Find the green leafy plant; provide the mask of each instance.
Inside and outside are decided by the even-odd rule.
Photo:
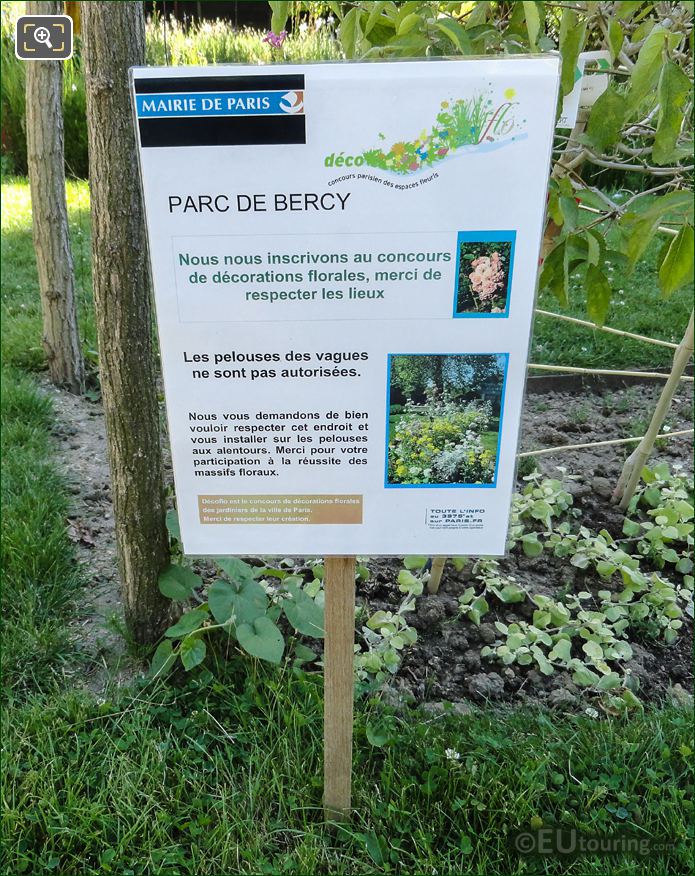
[[[423,579],[414,575],[409,569],[402,569],[398,577],[398,588],[405,596],[395,611],[380,610],[373,613],[361,629],[365,649],[363,652],[357,645],[355,664],[357,675],[362,680],[371,679],[378,684],[397,672],[401,659],[402,650],[417,641],[417,631],[408,625],[406,615],[415,610],[415,598],[423,593]]]
[[[511,624],[495,621],[498,639],[482,649],[481,656],[507,664],[534,665],[546,676],[560,669],[570,672],[575,683],[603,697],[609,709],[620,710],[636,705],[637,681],[623,666],[633,656],[628,637],[638,631],[671,644],[676,640],[683,625],[683,614],[693,615],[693,513],[691,485],[680,474],[672,475],[665,463],[643,471],[644,484],[635,496],[622,530],[629,537],[619,542],[605,530],[595,533],[583,525],[573,532],[571,523],[572,499],[560,481],[532,475],[523,493],[514,495],[510,544],[532,558],[545,550],[594,578],[593,590],[581,589],[553,598],[545,594],[529,593],[512,578],[501,574],[499,561],[489,558],[478,559],[471,568],[472,583],[459,598],[461,615],[476,624],[498,603],[531,601],[534,608],[531,622],[520,620]],[[526,525],[541,525],[545,530],[526,532]],[[587,588],[589,577],[581,583]]]
[[[540,472],[534,471],[522,479],[528,483],[522,492],[513,496],[510,520],[509,547],[513,547],[516,542],[520,540],[525,554],[529,556],[536,556],[543,551],[543,543],[539,540],[536,527],[543,524],[546,532],[552,532],[554,522],[571,508],[573,501],[572,495],[567,491],[560,480],[544,478]],[[529,524],[535,526],[532,532],[525,532]]]
[[[323,591],[321,585],[323,568],[319,563],[313,567],[315,574],[310,583],[286,570],[252,566],[239,558],[230,557],[216,559],[218,575],[207,587],[202,577],[181,560],[170,565],[160,576],[159,588],[164,595],[178,602],[198,601],[196,606],[184,612],[176,623],[167,630],[153,657],[152,672],[157,675],[167,672],[180,660],[184,669],[191,670],[203,662],[207,653],[206,641],[213,632],[235,641],[241,649],[251,656],[273,663],[281,663],[286,647],[285,638],[278,623],[282,615],[298,634],[316,639],[323,637]],[[178,522],[174,511],[167,518],[170,534],[175,545],[179,536]]]

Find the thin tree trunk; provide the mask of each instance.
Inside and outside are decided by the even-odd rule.
[[[150,288],[143,212],[128,77],[128,67],[144,64],[145,35],[142,2],[87,2],[82,4],[83,55],[86,75],[88,137],[90,164],[94,290],[100,357],[101,383],[107,431],[117,540],[126,622],[134,641],[145,644],[156,640],[167,624],[170,603],[159,593],[158,578],[168,559],[158,405],[153,350]]]
[[[674,355],[672,370],[659,398],[647,431],[637,447],[626,461],[613,496],[614,500],[620,500],[619,508],[623,510],[627,508],[639,482],[642,470],[650,455],[656,438],[659,432],[683,373],[693,353],[694,341],[694,316],[692,312],[685,334]]]
[[[71,252],[65,186],[64,153],[64,133],[62,107],[63,67],[61,61],[34,61],[26,63],[26,116],[27,156],[32,205],[33,230],[43,321],[42,342],[52,382],[77,394],[84,392],[84,368],[76,314],[73,262]],[[27,14],[43,15],[62,13],[62,3],[41,1],[26,3]]]

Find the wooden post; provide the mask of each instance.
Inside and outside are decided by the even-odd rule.
[[[445,557],[433,557],[432,562],[430,576],[427,586],[427,590],[429,594],[435,594],[438,592],[444,568],[447,558]]]
[[[325,566],[324,718],[324,811],[327,819],[342,821],[348,820],[351,808],[351,784],[354,682],[355,592],[355,557],[326,557]]]

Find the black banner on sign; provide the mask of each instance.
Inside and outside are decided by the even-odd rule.
[[[270,75],[184,77],[169,79],[134,79],[136,109],[142,147],[297,144],[306,144],[306,128],[303,103],[305,82],[303,75]]]
[[[284,91],[305,90],[305,78],[303,74],[292,74],[276,75],[267,75],[175,77],[176,78],[134,78],[135,94],[162,94],[222,91]]]
[[[149,147],[290,144],[306,144],[305,118],[302,114],[291,116],[263,116],[139,119],[139,125],[142,148]]]

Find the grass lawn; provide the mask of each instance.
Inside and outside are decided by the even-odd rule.
[[[4,689],[14,696],[26,690],[44,689],[61,675],[67,659],[75,657],[66,633],[65,621],[73,613],[73,603],[82,583],[65,526],[69,503],[62,481],[51,459],[53,451],[51,438],[52,412],[48,398],[38,392],[32,379],[14,370],[4,369],[2,375],[3,388],[0,403],[2,470],[1,490],[2,524],[2,680]]]
[[[17,180],[4,185],[2,303],[3,316],[2,477],[3,577],[3,830],[2,873],[121,874],[342,873],[615,874],[679,874],[690,871],[688,835],[692,805],[690,716],[673,708],[639,710],[626,719],[485,708],[464,716],[407,710],[398,716],[365,694],[357,703],[354,763],[354,821],[338,831],[323,823],[321,813],[322,677],[285,666],[276,670],[241,657],[196,677],[156,686],[144,679],[122,689],[115,682],[102,698],[74,690],[74,672],[81,665],[66,631],[82,581],[64,525],[70,502],[52,458],[52,408],[29,372],[41,369],[40,320],[26,183]],[[667,841],[653,858],[522,859],[510,846],[509,832],[531,824],[556,824],[590,833],[611,834],[626,826],[639,835]],[[87,195],[84,183],[71,183],[68,190],[80,299],[81,330],[87,349],[94,349],[94,325],[89,300]],[[619,363],[652,367],[657,363],[645,358]],[[673,316],[679,306],[676,297],[665,305]]]
[[[44,359],[41,347],[41,314],[32,236],[31,203],[28,182],[22,178],[10,178],[2,183],[2,239],[1,244],[2,270],[0,284],[2,327],[2,351],[3,363],[34,371],[44,369]],[[96,339],[91,290],[91,261],[89,192],[86,182],[71,180],[67,186],[68,207],[78,306],[79,327],[88,362],[96,362]]]
[[[416,710],[398,717],[363,699],[356,714],[354,768],[354,821],[337,833],[321,821],[321,679],[290,670],[271,670],[242,661],[214,680],[205,678],[182,689],[145,689],[119,694],[101,703],[69,693],[33,699],[12,711],[5,733],[5,872],[93,874],[365,873],[455,873],[680,874],[688,871],[690,719],[685,713],[671,710],[638,714],[627,721],[552,716],[545,712],[482,710],[469,716],[430,717]],[[610,834],[625,826],[641,836],[668,839],[667,850],[651,859],[521,859],[510,846],[509,832],[533,822],[577,828],[588,834]],[[366,729],[377,721],[383,747],[370,745]]]
[[[484,449],[496,456],[498,448],[499,431],[488,431],[481,433],[481,441]]]

